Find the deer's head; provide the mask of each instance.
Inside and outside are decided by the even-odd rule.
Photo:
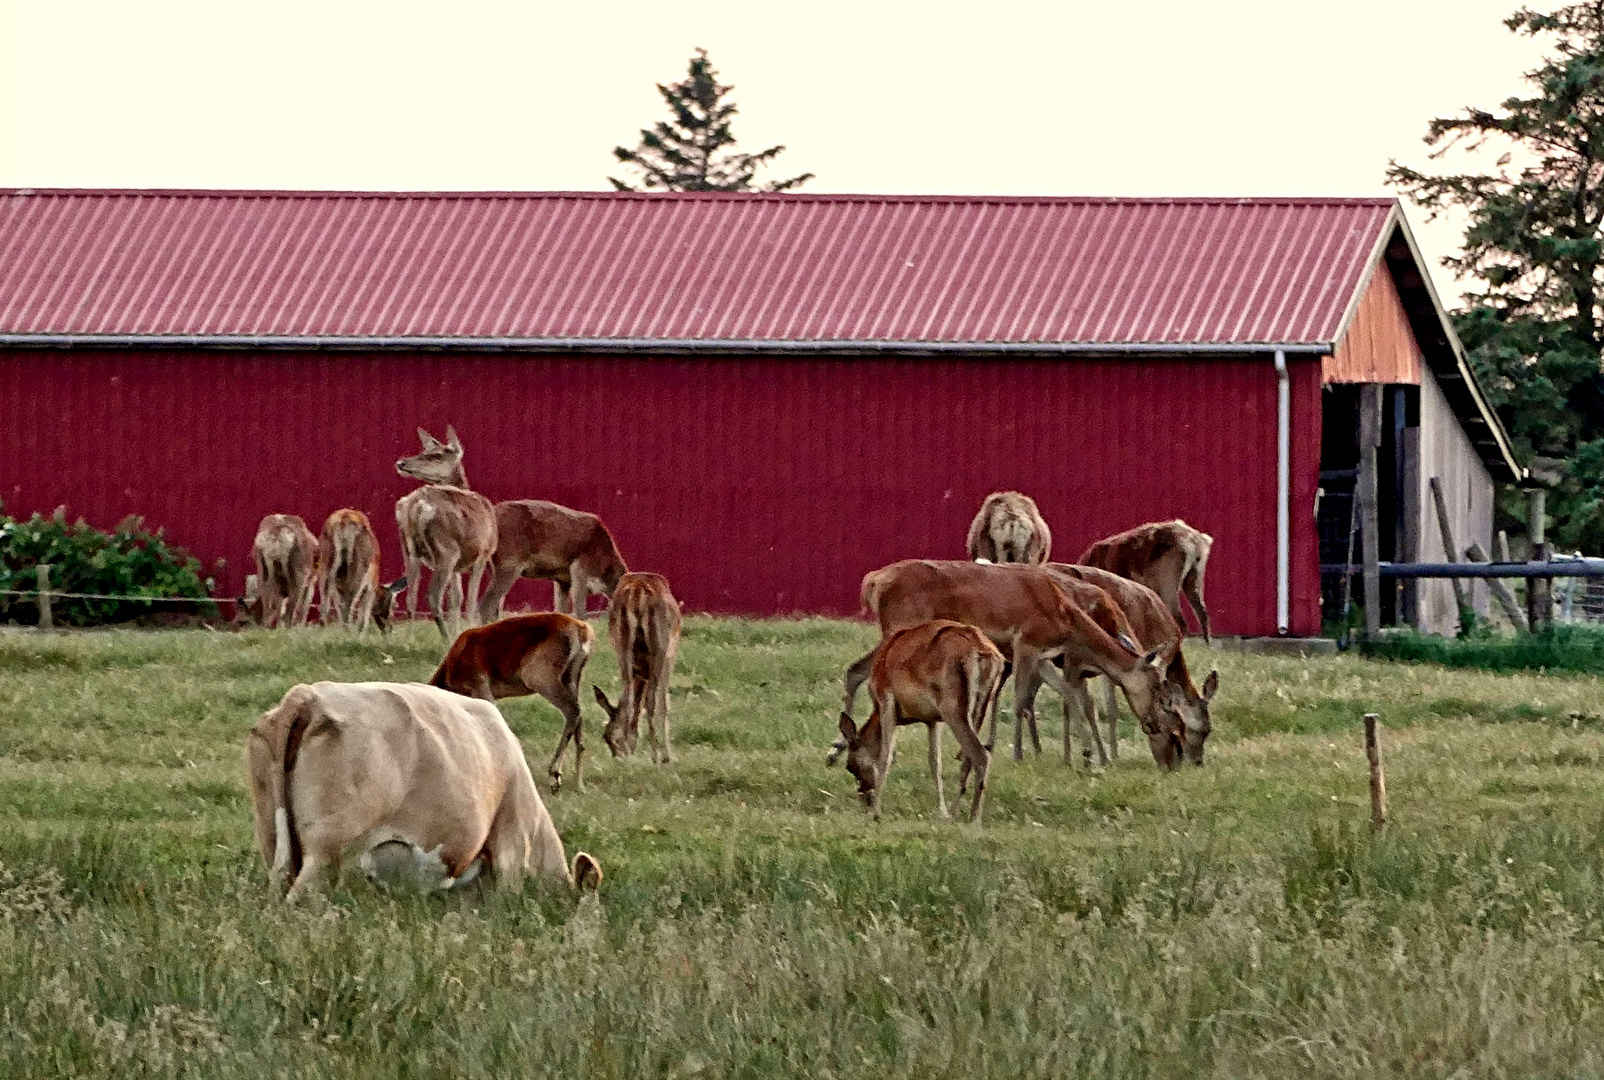
[[[639,733],[627,730],[626,722],[620,715],[620,708],[612,703],[599,686],[593,686],[593,692],[596,700],[608,718],[603,731],[603,739],[614,757],[623,757],[633,754]]]
[[[881,726],[873,715],[860,732],[855,725],[850,714],[843,712],[838,720],[841,739],[837,746],[844,749],[846,754],[846,767],[858,782],[858,794],[861,801],[878,814],[878,791],[884,778],[881,771],[882,737]]]
[[[397,473],[430,484],[448,484],[463,486],[465,482],[462,467],[463,448],[453,426],[448,425],[446,442],[442,442],[420,427],[418,431],[422,448],[418,454],[399,459],[396,464]]]
[[[1173,680],[1166,686],[1167,709],[1179,723],[1184,759],[1195,765],[1203,764],[1204,745],[1211,731],[1209,704],[1218,689],[1218,672],[1210,673],[1197,694],[1193,695]]]

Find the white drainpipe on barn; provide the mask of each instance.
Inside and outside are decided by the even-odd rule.
[[[1290,550],[1290,425],[1291,419],[1290,380],[1284,349],[1278,348],[1273,355],[1278,383],[1277,465],[1277,538],[1276,561],[1276,618],[1278,635],[1289,634],[1290,583],[1289,576]]]

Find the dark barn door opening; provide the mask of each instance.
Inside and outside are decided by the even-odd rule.
[[[1322,390],[1323,427],[1317,516],[1321,566],[1340,567],[1351,559],[1353,565],[1363,565],[1364,552],[1355,499],[1359,466],[1359,413],[1361,397],[1359,384],[1330,384]],[[1378,560],[1405,561],[1416,559],[1418,523],[1421,519],[1419,500],[1419,388],[1397,384],[1382,388],[1381,444],[1377,452]],[[1414,623],[1416,614],[1413,582],[1391,579],[1383,581],[1381,620],[1382,624]],[[1341,572],[1322,573],[1322,619],[1328,623],[1342,619],[1345,586]],[[1363,604],[1362,582],[1355,576],[1350,601],[1355,611]]]

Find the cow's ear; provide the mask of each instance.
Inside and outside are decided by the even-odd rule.
[[[1211,700],[1217,691],[1219,683],[1218,673],[1216,669],[1210,673],[1203,685],[1201,692],[1202,699],[1206,702]]]
[[[448,449],[456,452],[460,452],[462,448],[459,438],[452,425],[448,424],[446,445]]]
[[[853,720],[850,714],[842,712],[839,719],[839,730],[847,745],[851,746],[857,742],[857,731]]]
[[[416,429],[423,449],[427,451],[438,448],[441,444],[427,431],[420,427]]]

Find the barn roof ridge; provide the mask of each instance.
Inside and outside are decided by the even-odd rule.
[[[857,192],[804,192],[718,191],[700,192],[512,189],[419,189],[415,190],[349,189],[46,187],[0,187],[0,197],[75,197],[326,200],[534,200],[663,201],[834,203],[1050,205],[1139,205],[1320,206],[1394,206],[1397,202],[1396,196],[1175,194],[1169,195],[1143,195]]]

